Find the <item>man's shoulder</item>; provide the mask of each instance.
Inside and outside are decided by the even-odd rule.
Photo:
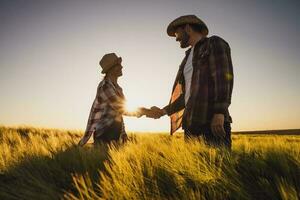
[[[229,47],[229,46],[228,42],[224,40],[224,39],[219,36],[215,35],[214,35],[210,37],[208,37],[208,42],[213,45],[219,45],[217,44],[225,45]]]

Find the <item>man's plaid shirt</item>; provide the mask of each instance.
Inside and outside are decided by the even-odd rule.
[[[122,131],[121,135],[126,134],[122,114],[123,116],[124,110],[125,98],[121,87],[112,83],[109,79],[103,79],[98,85],[96,97],[91,108],[86,130],[84,136],[79,144],[84,145],[88,141],[92,134],[97,134],[96,138],[103,134],[104,129],[108,127],[113,124],[113,122],[117,121],[122,123]]]
[[[229,113],[228,108],[231,103],[231,98],[233,86],[233,69],[230,48],[227,42],[217,36],[213,36],[209,38],[203,38],[195,45],[192,63],[193,67],[193,72],[191,86],[191,94],[186,106],[184,99],[185,90],[184,73],[183,73],[185,65],[191,49],[186,51],[186,55],[181,64],[174,83],[171,98],[169,104],[164,108],[171,119],[171,135],[181,126],[184,129],[191,126],[194,123],[201,125],[211,122],[213,115],[219,113],[224,114],[225,120],[226,122],[233,122]]]

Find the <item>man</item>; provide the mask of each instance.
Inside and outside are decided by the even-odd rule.
[[[231,149],[231,126],[232,120],[228,110],[231,100],[233,84],[233,70],[231,58],[230,48],[227,42],[217,36],[207,37],[208,33],[208,29],[205,23],[200,19],[194,15],[186,15],[178,18],[171,22],[167,29],[167,34],[172,37],[176,37],[176,41],[180,42],[180,48],[192,47],[186,51],[186,54],[179,68],[173,88],[170,103],[162,109],[156,107],[152,107],[153,114],[152,118],[158,118],[166,114],[170,116],[171,120],[171,135],[181,126],[184,130],[185,138],[202,136],[207,144],[217,146],[224,146]]]

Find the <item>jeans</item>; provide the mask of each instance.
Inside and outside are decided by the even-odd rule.
[[[118,122],[114,122],[112,125],[104,129],[103,134],[98,137],[96,135],[98,134],[94,134],[94,144],[104,143],[117,142],[119,140],[122,130],[122,123]]]
[[[189,127],[185,129],[184,130],[184,135],[185,139],[197,138],[198,137],[202,136],[206,144],[212,146],[219,147],[223,146],[229,149],[231,149],[231,142],[232,144],[231,137],[231,126],[230,122],[224,122],[224,124],[225,136],[215,136],[212,132],[210,125],[210,124],[201,125],[193,124]]]

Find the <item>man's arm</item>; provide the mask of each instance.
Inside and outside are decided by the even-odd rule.
[[[229,45],[222,39],[216,36],[210,37],[210,48],[209,63],[209,67],[214,86],[213,113],[214,113],[211,124],[211,128],[213,133],[219,136],[221,135],[225,135],[225,131],[223,126],[224,124],[224,116],[227,111],[229,106],[231,102],[231,98],[233,85],[233,70],[230,49]]]
[[[229,45],[222,39],[214,35],[211,39],[210,51],[209,62],[209,66],[211,75],[214,85],[214,100],[213,112],[217,114],[225,114],[231,102],[231,98],[233,85],[233,70]]]
[[[163,109],[166,113],[166,114],[170,116],[171,115],[185,108],[185,103],[184,94],[181,94],[176,100],[163,108]]]
[[[171,115],[183,109],[184,109],[185,105],[184,99],[184,95],[182,93],[174,102],[168,105],[161,109],[155,106],[151,107],[147,114],[147,112],[144,114],[148,117],[156,119],[160,118],[162,116],[166,115],[166,114],[170,116]]]

